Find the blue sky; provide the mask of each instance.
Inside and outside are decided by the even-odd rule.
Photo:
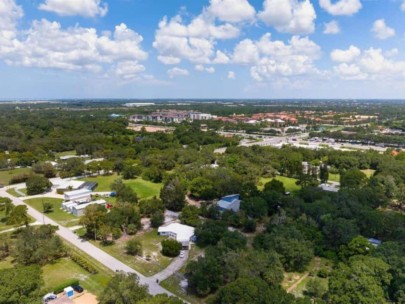
[[[405,98],[405,22],[405,0],[194,0],[190,1],[170,0],[0,0],[0,98],[50,98],[305,98]]]

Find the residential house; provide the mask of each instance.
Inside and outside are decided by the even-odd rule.
[[[234,195],[230,195],[222,197],[217,203],[218,208],[219,206],[220,211],[223,211],[230,210],[234,212],[238,212],[240,208],[240,203],[241,203],[239,194],[232,194]]]
[[[178,223],[172,223],[167,225],[159,227],[158,230],[158,234],[164,236],[168,236],[168,237],[176,240],[182,244],[184,250],[185,249],[189,249],[192,241],[194,237],[195,229],[194,227],[189,226]]]

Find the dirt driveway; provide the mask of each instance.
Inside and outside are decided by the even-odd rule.
[[[96,296],[90,293],[86,293],[88,292],[85,293],[79,297],[78,297],[72,300],[76,304],[97,304],[99,303],[97,300]]]

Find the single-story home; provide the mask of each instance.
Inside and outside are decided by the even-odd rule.
[[[96,205],[101,205],[105,207],[106,207],[107,204],[105,200],[96,200],[98,201],[94,201],[83,204],[75,204],[75,205],[71,207],[71,213],[74,215],[79,217],[83,215],[87,206],[98,204]]]
[[[65,201],[80,202],[82,203],[87,201],[88,202],[92,201],[91,200],[91,195],[92,191],[88,189],[84,188],[78,190],[66,192],[64,193],[64,197]]]
[[[239,194],[232,194],[234,195],[230,195],[222,197],[217,203],[218,208],[219,206],[220,211],[224,211],[229,210],[234,212],[238,212],[240,208],[240,203],[241,203]]]
[[[168,236],[168,237],[176,240],[182,244],[184,250],[185,249],[189,249],[195,233],[195,228],[187,225],[185,225],[178,223],[172,223],[167,225],[159,227],[158,230],[158,234],[164,236]]]
[[[334,182],[330,182],[328,183],[324,183],[319,185],[319,189],[320,187],[323,191],[332,192],[338,192],[340,188],[340,183]]]
[[[76,190],[81,188],[85,182],[76,180],[68,179],[55,178],[51,178],[50,181],[52,184],[52,188],[58,190]]]

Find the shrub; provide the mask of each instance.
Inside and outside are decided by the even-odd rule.
[[[175,257],[178,256],[182,248],[182,244],[172,239],[162,240],[162,254],[165,256],[171,257]]]
[[[245,221],[244,227],[244,231],[248,233],[252,233],[256,231],[256,221],[252,219],[249,219]]]
[[[118,240],[122,235],[122,233],[121,229],[117,228],[113,228],[112,231],[112,237],[114,240]]]
[[[132,239],[134,240],[129,240],[126,244],[125,250],[126,248],[126,253],[130,255],[142,255],[142,245],[140,241],[136,240]]]
[[[134,235],[136,234],[138,230],[136,225],[134,224],[129,224],[127,227],[126,231],[128,235]]]
[[[328,276],[328,270],[326,268],[322,268],[318,271],[317,275],[318,277],[323,278],[327,278]]]
[[[81,267],[87,271],[92,274],[97,274],[98,272],[96,268],[86,260],[84,259],[80,256],[73,252],[70,252],[69,255],[72,261],[73,261]]]
[[[9,183],[10,185],[22,183],[26,182],[28,179],[29,177],[30,179],[31,174],[21,174],[19,175],[14,176],[10,179]]]
[[[79,280],[75,279],[72,279],[67,281],[62,284],[59,285],[54,288],[54,293],[57,294],[58,294],[64,291],[65,288],[71,286],[79,285]]]

